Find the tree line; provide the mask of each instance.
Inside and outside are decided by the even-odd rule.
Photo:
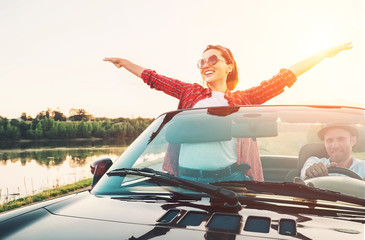
[[[67,118],[64,114],[59,111],[52,111],[48,110],[39,113],[36,118],[32,118],[23,113],[19,119],[13,119],[9,120],[3,117],[0,117],[0,140],[11,140],[28,139],[32,140],[45,139],[62,139],[85,138],[89,138],[93,137],[100,138],[115,138],[136,137],[146,128],[147,128],[154,119],[148,118],[118,118],[114,119],[100,118],[95,118],[82,109],[84,111],[74,111],[74,114]]]

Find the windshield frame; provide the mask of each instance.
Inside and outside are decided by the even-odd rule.
[[[207,119],[232,119],[240,114],[244,114],[245,118],[242,122],[244,123],[253,119],[258,118],[262,121],[267,121],[271,124],[271,119],[292,123],[299,117],[294,114],[300,112],[309,114],[314,112],[317,114],[314,120],[308,116],[300,120],[305,123],[317,123],[329,121],[334,114],[341,117],[341,121],[345,122],[365,125],[365,109],[359,108],[336,106],[297,106],[287,105],[277,106],[261,106],[220,107],[180,110],[165,113],[159,116],[127,149],[114,163],[109,172],[119,168],[132,168],[139,157],[143,154],[145,150],[155,142],[160,140],[159,137],[162,134],[166,134],[166,129],[177,119],[192,115],[198,116],[202,114],[209,117]],[[100,190],[106,186],[110,189],[119,189],[122,185],[123,178],[113,178],[113,180],[103,176],[95,188]],[[263,132],[259,130],[255,130],[250,132],[248,136],[254,139],[264,139]],[[261,125],[267,127],[269,131],[267,138],[275,137],[275,129],[272,129],[272,125]],[[295,159],[296,156],[281,156],[282,158]],[[262,155],[262,157],[271,157],[269,153],[268,155]],[[184,141],[183,138],[178,139],[174,141]]]

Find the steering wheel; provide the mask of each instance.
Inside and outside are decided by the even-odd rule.
[[[360,180],[363,180],[363,178],[355,172],[346,168],[338,167],[328,167],[328,172],[329,174],[332,173],[346,175],[346,176]],[[311,179],[312,177],[305,176],[307,177],[303,180]]]
[[[355,172],[346,168],[338,167],[329,167],[328,169],[328,173],[334,173],[346,175],[346,176],[360,180],[363,180],[362,177]]]

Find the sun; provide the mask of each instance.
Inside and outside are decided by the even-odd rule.
[[[303,39],[303,50],[308,54],[313,54],[318,51],[328,48],[332,46],[340,44],[339,42],[339,38],[338,34],[335,30],[334,28],[329,25],[323,24],[314,24],[316,25],[311,25],[305,32],[304,30]]]

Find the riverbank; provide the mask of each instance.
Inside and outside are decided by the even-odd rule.
[[[0,205],[0,213],[24,206],[50,199],[54,198],[70,193],[80,190],[84,188],[88,188],[90,187],[92,182],[92,178],[88,178],[74,183],[59,187],[52,189],[46,190],[40,193],[34,195],[28,196],[14,200],[10,201]]]
[[[11,153],[21,153],[36,152],[55,151],[67,151],[86,150],[102,150],[119,151],[123,151],[128,147],[126,146],[117,146],[113,147],[105,146],[99,147],[93,146],[89,146],[91,147],[56,147],[40,148],[16,149],[0,149],[0,154],[2,154],[7,153],[8,157]],[[1,158],[0,156],[0,160],[4,160]]]
[[[0,151],[5,152],[11,150],[22,150],[51,148],[52,149],[62,147],[69,148],[86,147],[84,146],[90,147],[90,146],[94,147],[119,146],[127,146],[131,144],[136,138],[126,137],[124,138],[86,138],[64,139],[53,139],[45,140],[47,139],[33,140],[24,139],[14,140],[10,140],[6,141],[4,140],[0,140]]]
[[[107,141],[92,139],[95,141],[77,139],[76,141],[59,141],[53,140],[48,142],[38,141],[30,141],[31,144],[13,145],[8,148],[0,144],[0,179],[0,205],[13,200],[40,193],[44,190],[48,189],[52,189],[74,183],[80,180],[92,177],[90,170],[90,164],[95,161],[102,158],[109,158],[113,161],[119,157],[125,150],[130,142],[126,139],[111,139]]]

